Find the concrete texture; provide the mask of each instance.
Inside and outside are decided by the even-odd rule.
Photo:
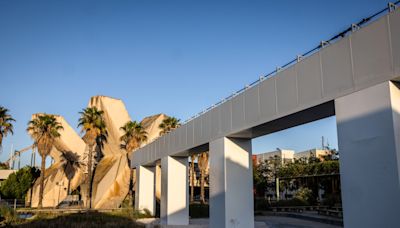
[[[104,117],[108,134],[107,141],[101,151],[102,155],[98,162],[94,175],[93,184],[92,207],[98,209],[116,208],[120,205],[127,195],[129,188],[129,175],[130,170],[127,158],[126,152],[120,148],[120,138],[124,132],[120,128],[127,122],[131,120],[125,106],[121,100],[103,96],[95,96],[90,99],[88,107],[96,107],[100,110],[104,111]],[[46,171],[43,201],[43,207],[55,207],[67,197],[67,191],[68,181],[61,167],[60,156],[62,151],[71,151],[78,154],[83,164],[87,164],[87,159],[88,149],[85,143],[72,127],[68,124],[62,116],[56,115],[57,120],[65,128],[60,132],[61,136],[56,139],[55,147],[51,150],[50,157],[54,158],[54,162]],[[167,116],[163,114],[153,115],[142,120],[143,125],[148,134],[149,142],[159,136],[160,130],[158,126]],[[87,172],[86,166],[82,166],[71,181],[71,192],[81,185],[81,193],[84,198],[86,189],[85,176]],[[32,207],[37,207],[39,190],[39,181],[36,181],[33,187],[32,202]],[[27,201],[31,201],[30,196]],[[159,190],[158,195],[161,195]]]
[[[251,140],[241,139],[221,138],[210,143],[210,223],[211,227],[238,227],[245,228],[254,226],[254,219],[253,193],[251,149]]]
[[[151,215],[155,215],[155,194],[154,196],[155,190],[154,182],[155,180],[155,167],[146,167],[140,166],[136,168],[137,181],[135,195],[135,209],[140,210],[142,210],[147,209],[150,213]]]
[[[395,227],[399,225],[400,198],[400,113],[400,92],[399,85],[392,82],[386,82],[335,100],[337,126],[340,158],[341,185],[344,213],[344,224],[349,227]]]
[[[65,175],[61,166],[60,159],[61,151],[71,151],[78,154],[82,160],[86,149],[86,145],[80,137],[70,125],[65,120],[62,116],[56,116],[57,121],[62,125],[64,129],[60,131],[60,137],[55,140],[55,145],[49,155],[54,159],[54,163],[50,167],[46,169],[43,200],[43,207],[55,207],[66,198],[67,194],[68,180]],[[84,167],[80,168],[76,173],[70,184],[71,191],[77,188],[84,180]],[[34,184],[31,191],[33,191],[32,196],[32,207],[37,207],[38,203],[40,185],[38,180]],[[29,201],[31,197],[27,197],[27,201]],[[32,116],[36,116],[41,114],[36,114]]]
[[[161,204],[160,210],[161,224],[166,225],[187,225],[189,222],[189,196],[188,192],[189,188],[188,181],[188,159],[185,157],[172,157],[168,156],[161,160]]]
[[[96,107],[100,110],[104,111],[103,115],[108,134],[107,141],[102,149],[103,158],[98,163],[94,175],[92,195],[92,207],[97,209],[102,208],[114,208],[120,204],[126,196],[129,190],[129,182],[130,170],[127,164],[128,163],[125,151],[120,148],[120,138],[123,134],[123,131],[119,128],[127,122],[131,120],[125,106],[121,100],[103,96],[96,96],[91,98],[88,107]]]

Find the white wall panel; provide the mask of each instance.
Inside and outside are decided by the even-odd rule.
[[[202,135],[202,131],[201,118],[197,117],[199,118],[194,119],[194,145],[196,146],[200,145]]]
[[[260,114],[259,92],[259,86],[257,85],[253,87],[248,89],[245,94],[245,118],[246,124],[247,124],[253,123],[259,120]]]
[[[328,97],[333,96],[338,93],[349,90],[353,87],[352,68],[350,52],[350,45],[349,38],[347,37],[328,47],[327,47],[320,51],[322,63],[323,81],[324,97]]]
[[[277,99],[277,107],[278,113],[285,113],[297,107],[298,103],[297,98],[297,76],[296,67],[291,67],[279,73],[276,77]]]
[[[244,98],[243,94],[240,94],[233,98],[232,103],[232,130],[239,129],[245,124],[244,113]]]
[[[353,34],[351,38],[352,51],[353,55],[354,77],[356,87],[361,87],[372,82],[377,82],[383,78],[389,78],[392,72],[391,63],[392,59],[391,59],[389,39],[387,19],[386,17],[383,19],[373,23],[367,27],[363,28],[358,32]]]
[[[277,78],[273,77],[265,80],[260,84],[260,93],[259,91],[260,97],[260,105],[261,117],[265,117],[266,119],[271,118],[277,113],[276,106],[276,79]]]
[[[224,132],[230,132],[232,128],[231,129],[232,119],[232,101],[228,101],[226,102],[220,106],[220,111],[219,109],[221,121],[221,131]]]
[[[300,105],[306,105],[314,101],[322,99],[322,80],[320,60],[320,55],[321,54],[317,53],[307,58],[306,58],[297,64],[298,89],[298,96]]]
[[[210,138],[214,138],[219,134],[220,130],[221,123],[220,119],[219,110],[220,108],[219,107],[212,109],[210,112],[210,127],[211,129]]]
[[[396,9],[396,11],[390,14],[389,17],[390,30],[391,38],[391,45],[392,49],[393,61],[395,71],[395,75],[400,76],[400,11]]]
[[[187,125],[187,133],[186,131],[187,137],[187,145],[192,145],[194,144],[193,135],[193,131],[194,121],[190,121]]]

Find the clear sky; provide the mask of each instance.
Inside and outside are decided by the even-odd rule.
[[[361,19],[385,7],[388,0],[329,1],[325,0],[305,1],[133,1],[82,1],[0,0],[0,105],[8,107],[16,120],[14,136],[6,138],[0,160],[4,161],[9,155],[11,144],[20,149],[32,143],[25,130],[32,113],[45,112],[63,115],[72,126],[76,128],[79,111],[86,106],[90,97],[94,95],[105,95],[123,99],[132,119],[139,120],[146,116],[158,113],[165,113],[184,120],[286,62],[317,45],[322,40],[327,39]],[[254,152],[270,151],[278,147],[299,150],[320,146],[322,134],[328,138],[333,147],[337,147],[335,117],[293,129],[280,132],[254,140]],[[28,162],[29,155],[24,155],[23,164]]]

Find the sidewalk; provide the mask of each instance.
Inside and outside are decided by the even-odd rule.
[[[263,213],[263,216],[255,216],[255,228],[293,228],[297,227],[302,228],[337,228],[343,226],[342,220],[340,219],[330,217],[316,214],[312,212],[294,213],[269,213]],[[185,227],[194,228],[209,228],[209,218],[194,219],[190,219],[189,225],[173,226],[159,226],[159,218],[148,218],[146,219],[141,219],[137,220],[137,222],[146,226],[146,228],[158,227],[175,228],[181,228]]]
[[[315,211],[305,211],[301,213],[289,212],[261,212],[262,217],[263,216],[269,216],[286,217],[297,218],[299,219],[312,221],[320,223],[329,224],[337,226],[343,226],[343,219],[329,216],[321,215],[319,214]]]
[[[159,218],[147,218],[145,219],[141,219],[137,220],[138,223],[143,225],[147,228],[159,227],[172,228],[182,228],[186,227],[191,228],[208,228],[209,226],[209,219],[207,218],[195,219],[191,219],[190,218],[189,225],[172,225],[166,226],[168,225],[160,225],[159,222]],[[262,221],[255,221],[255,228],[270,228]]]

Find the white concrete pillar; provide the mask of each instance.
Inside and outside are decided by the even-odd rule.
[[[253,184],[251,150],[251,140],[230,138],[224,137],[210,143],[210,227],[226,227],[245,228],[254,227]]]
[[[400,223],[400,119],[400,91],[398,86],[391,82],[386,82],[340,98],[335,101],[340,160],[341,186],[344,215],[344,227],[398,227]]]
[[[136,181],[135,204],[135,209],[139,210],[143,210],[145,209],[149,210],[152,215],[156,214],[155,213],[155,189],[154,185],[155,177],[155,169],[154,167],[150,167],[138,166],[136,169]]]
[[[189,205],[188,182],[188,157],[174,157],[168,156],[161,159],[161,198],[160,213],[161,223],[165,225],[189,225]]]

